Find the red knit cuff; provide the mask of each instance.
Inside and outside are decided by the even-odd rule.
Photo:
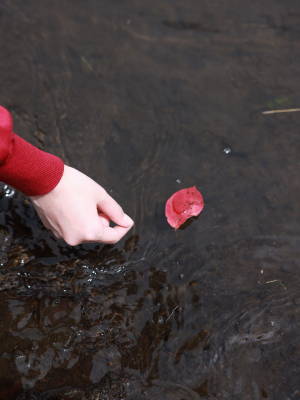
[[[13,133],[12,134],[12,147],[11,154],[7,159],[4,165],[0,165],[0,180],[5,183],[12,186],[29,196],[33,196],[47,194],[55,188],[61,179],[64,171],[64,163],[60,158],[40,150]]]
[[[13,127],[11,115],[6,109],[1,106],[0,107],[0,164],[4,164],[11,153],[12,148],[11,150],[12,131]]]

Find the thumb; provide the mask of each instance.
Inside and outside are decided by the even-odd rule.
[[[133,220],[127,215],[125,214],[120,206],[105,190],[101,188],[102,189],[98,198],[97,205],[99,211],[105,214],[114,222],[118,225],[125,228],[130,227],[134,224]]]

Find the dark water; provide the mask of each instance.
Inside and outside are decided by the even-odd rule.
[[[0,282],[0,399],[175,399],[297,399],[300,395],[300,320],[300,224],[300,131],[300,113],[261,115],[268,108],[300,108],[300,1],[172,0],[84,0],[62,1],[4,0],[0,2],[0,103],[12,111],[14,131],[37,146],[60,157],[68,164],[91,176],[109,192],[135,221],[134,229],[117,245],[85,245],[72,248],[57,239],[43,227],[26,197],[1,185],[0,244],[1,257]],[[187,223],[177,234],[168,226],[164,213],[165,202],[175,191],[195,184],[204,197],[205,207],[199,217]]]

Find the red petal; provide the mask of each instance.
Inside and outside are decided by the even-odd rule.
[[[173,194],[168,200],[166,204],[165,212],[167,219],[168,223],[177,230],[188,218],[199,215],[202,210],[204,206],[203,198],[200,192],[199,192],[194,185],[193,187],[181,190]]]

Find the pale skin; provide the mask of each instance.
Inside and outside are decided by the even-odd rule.
[[[33,204],[45,227],[51,230],[58,239],[63,238],[67,244],[73,246],[87,242],[98,242],[112,244],[116,243],[130,230],[134,223],[130,217],[125,214],[120,206],[103,188],[90,178],[72,167],[65,166],[63,175],[59,183],[50,193],[43,195],[30,197]],[[114,228],[109,226],[110,220],[117,224]]]

